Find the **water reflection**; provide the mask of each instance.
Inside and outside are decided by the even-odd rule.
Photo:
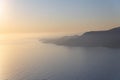
[[[59,46],[47,44],[43,44],[41,43],[36,39],[21,39],[23,40],[18,40],[14,41],[7,45],[1,45],[0,47],[1,59],[0,57],[1,65],[1,73],[2,79],[15,80],[118,80],[120,79],[119,75],[120,76],[120,51],[119,49],[99,48],[70,48]]]

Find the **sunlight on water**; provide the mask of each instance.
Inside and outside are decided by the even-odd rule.
[[[119,80],[120,68],[120,58],[119,60],[120,54],[119,55],[120,51],[119,49],[97,48],[90,48],[70,47],[58,46],[51,44],[43,44],[38,40],[44,36],[36,35],[37,36],[31,35],[23,35],[19,34],[19,35],[14,34],[5,35],[1,36],[0,41],[0,80],[42,80],[46,79],[51,80],[95,80],[114,80],[116,76]]]
[[[35,34],[2,34],[4,35],[0,35],[0,76],[1,74],[0,79],[2,79],[0,80],[5,79],[10,77],[10,79],[13,77],[17,77],[13,75],[20,75],[20,72],[23,71],[23,73],[25,68],[27,72],[28,71],[30,67],[31,65],[31,69],[32,67],[34,63],[34,62],[38,62],[37,60],[39,59],[40,61],[39,62],[40,64],[44,62],[45,65],[48,64],[46,61],[45,57],[48,58],[47,55],[48,55],[46,51],[45,52],[45,48],[40,46],[38,40],[45,35]],[[27,67],[28,69],[26,69]],[[50,55],[49,56],[50,58]]]
[[[0,78],[3,79],[8,79],[12,80],[12,79],[16,80],[20,79],[22,80],[22,78],[26,77],[25,80],[35,78],[36,75],[41,74],[41,76],[42,78],[42,75],[47,73],[53,72],[53,70],[57,71],[61,69],[62,70],[63,65],[67,63],[68,62],[69,54],[65,54],[70,52],[62,47],[59,47],[59,48],[53,45],[51,45],[41,44],[39,41],[40,35],[38,38],[38,35],[32,37],[31,35],[26,37],[26,35],[2,35],[0,39],[1,40],[0,45],[0,74],[1,74]],[[43,75],[45,76],[47,75]],[[59,52],[60,51],[62,52]],[[66,66],[67,68],[67,65]],[[34,77],[31,77],[32,76]]]
[[[3,45],[0,45],[0,76],[1,74],[0,78],[1,80],[4,79],[7,73],[6,73],[8,62],[9,64],[9,60],[7,60],[7,56],[9,56],[8,52],[9,54],[9,48],[8,50],[7,46]]]
[[[11,64],[15,62],[13,62],[16,55],[16,58],[18,54],[23,52],[20,51],[24,50],[24,48],[25,44],[23,43],[27,43],[27,40],[23,40],[25,39],[33,37],[30,35],[28,36],[28,34],[23,34],[25,35],[21,34],[1,34],[0,37],[0,78],[1,80],[6,78],[4,77],[6,77],[12,73],[8,71],[11,71],[9,70],[13,64]],[[19,46],[22,45],[24,46]],[[28,37],[26,37],[27,35]],[[27,45],[26,47],[28,47]]]

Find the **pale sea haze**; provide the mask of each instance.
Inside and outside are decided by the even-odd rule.
[[[0,0],[0,80],[120,80],[120,35],[119,37],[120,31],[120,0]],[[72,47],[74,46],[108,46],[106,47]],[[67,45],[65,46],[59,46],[61,45]],[[40,40],[44,40],[43,42]]]
[[[59,46],[52,44],[45,44],[39,41],[40,38],[43,38],[39,36],[38,35],[33,37],[34,36],[29,36],[17,35],[19,36],[11,35],[12,36],[16,36],[11,38],[10,35],[1,35],[0,42],[0,80],[120,80],[120,49],[107,48],[103,47],[94,48],[76,47],[71,47]]]

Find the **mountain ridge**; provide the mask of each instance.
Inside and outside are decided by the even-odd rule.
[[[116,48],[120,48],[120,34],[119,36],[120,32],[120,27],[116,27],[118,28],[109,29],[111,30],[101,31],[93,31],[87,32],[80,36],[79,35],[69,36],[65,36],[61,38],[55,39],[47,39],[42,41],[42,42],[47,43],[52,43],[58,45],[68,46],[75,47],[105,47]]]

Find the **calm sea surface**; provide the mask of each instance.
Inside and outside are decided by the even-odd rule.
[[[22,39],[6,40],[1,40],[0,45],[0,80],[120,80],[120,49],[100,48],[89,48],[73,47],[69,47],[59,46],[51,44],[44,44],[38,41],[40,39],[34,38],[20,38]]]

